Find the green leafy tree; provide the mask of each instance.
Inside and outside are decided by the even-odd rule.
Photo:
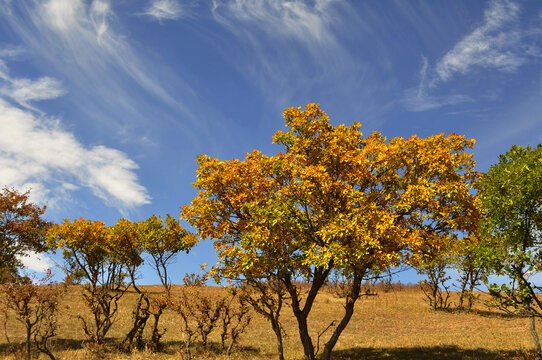
[[[257,151],[247,154],[244,160],[221,161],[207,156],[199,156],[196,185],[200,193],[182,212],[185,219],[196,228],[200,237],[214,239],[219,261],[212,271],[219,277],[235,280],[272,278],[282,283],[289,297],[289,304],[297,321],[306,360],[315,359],[318,348],[309,333],[309,315],[318,294],[334,270],[352,280],[344,300],[344,313],[334,324],[324,345],[322,359],[329,359],[333,348],[354,313],[354,305],[361,295],[364,277],[403,263],[416,264],[428,248],[445,250],[446,244],[456,239],[459,232],[474,232],[477,210],[475,198],[471,193],[472,185],[476,178],[472,156],[466,152],[475,142],[457,135],[387,139],[375,132],[368,137],[361,135],[360,124],[332,126],[328,117],[317,105],[309,103],[305,108],[288,108],[284,113],[287,130],[275,133],[274,142],[282,145],[284,152],[269,157]],[[306,290],[300,287],[299,279],[305,280],[308,285]]]
[[[471,241],[472,239],[466,238],[467,241],[460,241],[458,244],[457,256],[454,262],[453,267],[459,272],[459,277],[457,281],[457,285],[459,289],[459,299],[458,308],[470,311],[476,298],[475,292],[476,288],[486,282],[490,272],[489,265],[484,259],[485,249],[491,246],[491,242],[486,239],[476,239],[476,241]]]
[[[486,248],[486,259],[496,274],[508,277],[510,282],[502,285],[490,284],[489,289],[493,299],[492,304],[504,311],[529,318],[531,331],[538,359],[542,358],[541,346],[535,327],[535,318],[542,318],[542,302],[537,293],[541,292],[542,288],[529,280],[529,273],[542,269],[542,144],[534,148],[514,145],[509,151],[499,157],[499,162],[491,167],[481,181],[480,190],[480,197],[485,213],[483,225],[484,235],[493,241],[493,246]]]
[[[33,203],[29,202],[29,191],[22,193],[16,190],[5,187],[0,191],[0,281],[5,281],[7,275],[17,275],[19,270],[22,266],[20,258],[25,255],[30,251],[41,252],[46,250],[45,239],[47,231],[51,224],[42,217],[45,211],[45,207],[41,207]]]

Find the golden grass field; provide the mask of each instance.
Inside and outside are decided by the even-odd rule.
[[[480,301],[476,304],[475,311],[469,313],[456,311],[431,311],[424,300],[423,293],[415,287],[386,292],[380,291],[377,296],[364,297],[358,301],[355,314],[336,346],[333,359],[369,359],[531,359],[530,350],[533,346],[526,319],[514,319],[488,309]],[[104,354],[105,359],[147,360],[156,359],[181,359],[181,336],[179,322],[174,312],[166,312],[161,324],[168,329],[162,340],[165,346],[162,352],[154,353],[147,351],[130,354],[122,354],[115,350],[115,345],[122,339],[131,320],[132,305],[137,297],[129,291],[122,300],[117,320],[109,334],[108,352]],[[218,332],[211,334],[211,345],[205,351],[196,343],[193,359],[259,359],[275,359],[275,338],[270,326],[262,317],[253,314],[253,321],[229,358],[220,352]],[[87,312],[81,299],[80,288],[74,286],[64,297],[61,304],[60,325],[59,334],[52,348],[57,358],[70,360],[91,359],[94,355],[85,348],[83,343],[84,337],[77,315]],[[320,294],[313,309],[310,324],[314,334],[323,330],[330,322],[338,317],[342,308],[342,300],[325,292]],[[297,335],[297,327],[290,310],[287,306],[283,311],[282,318],[287,334],[285,341],[285,359],[303,359],[303,351]],[[12,316],[7,323],[7,331],[12,343],[23,341],[24,329]],[[6,359],[18,359],[23,357],[22,352],[11,352],[2,333],[0,344],[0,356]],[[205,291],[216,292],[223,290],[209,286]],[[148,291],[159,291],[160,287],[147,286]],[[542,330],[542,323],[537,325]],[[179,291],[179,286],[173,292]]]

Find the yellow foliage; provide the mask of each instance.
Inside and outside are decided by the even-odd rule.
[[[344,270],[362,268],[380,269],[417,260],[430,250],[451,251],[452,235],[459,232],[474,233],[479,212],[471,189],[478,175],[474,170],[475,161],[468,151],[475,143],[457,134],[385,139],[378,131],[365,138],[360,130],[360,124],[332,126],[328,117],[316,104],[310,103],[304,108],[288,108],[283,113],[288,131],[277,131],[272,142],[283,145],[285,151],[269,157],[257,151],[246,154],[244,160],[223,161],[204,155],[198,157],[197,179],[193,186],[200,191],[191,203],[183,207],[182,216],[197,229],[200,238],[214,239],[220,264],[212,270],[228,277],[262,274],[270,270],[309,271],[312,266],[338,268]]]

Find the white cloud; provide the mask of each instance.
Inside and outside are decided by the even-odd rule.
[[[10,78],[6,67],[0,78],[5,84],[0,87],[0,95],[13,99],[27,109],[23,109],[9,103],[0,98],[0,131],[0,184],[26,189],[32,187],[32,197],[40,203],[63,196],[78,186],[62,179],[76,179],[78,184],[90,188],[94,194],[102,199],[107,203],[120,209],[133,208],[150,202],[145,188],[140,185],[134,172],[138,168],[137,164],[120,151],[102,146],[97,146],[87,149],[70,133],[61,128],[58,120],[46,118],[28,108],[27,102],[54,98],[60,96],[63,92],[59,82],[55,79],[43,77],[37,80]]]
[[[42,4],[42,14],[45,21],[52,27],[62,32],[66,32],[75,29],[78,25],[79,20],[84,16],[84,3],[79,0],[49,0]]]
[[[102,38],[108,31],[108,18],[112,17],[114,16],[111,10],[109,2],[104,1],[96,0],[92,2],[89,11],[89,16],[95,29],[98,42],[100,43]]]
[[[40,189],[49,189],[49,185],[53,184],[60,179],[69,178],[77,179],[77,183],[89,188],[99,197],[107,203],[120,209],[131,208],[150,202],[145,188],[138,183],[134,170],[138,168],[137,164],[120,151],[101,146],[86,148],[70,133],[61,129],[58,125],[34,114],[30,111],[17,108],[0,99],[0,126],[3,130],[0,134],[0,183],[10,186],[25,187],[32,183],[43,185],[37,189],[33,186],[33,192],[44,193]],[[57,186],[69,190],[63,182]],[[47,197],[47,193],[40,196]]]
[[[159,21],[166,20],[175,20],[188,15],[188,11],[182,7],[178,1],[174,0],[153,0],[148,7],[143,13],[144,14],[152,17]]]
[[[36,253],[32,251],[30,251],[25,255],[18,257],[22,262],[25,268],[33,271],[40,272],[45,272],[49,269],[51,269],[54,265],[53,261],[50,258],[43,254]]]
[[[320,93],[335,93],[335,88],[342,92],[354,102],[366,104],[364,97],[366,91],[371,92],[371,105],[363,106],[364,110],[375,107],[384,108],[383,103],[373,107],[375,87],[369,90],[370,65],[362,59],[355,59],[351,48],[345,45],[344,40],[349,38],[351,31],[358,31],[365,24],[347,2],[335,0],[263,0],[259,1],[241,0],[213,0],[212,14],[215,21],[235,36],[233,41],[230,36],[219,37],[217,48],[223,50],[225,59],[260,90],[266,99],[276,107],[283,107],[291,103],[292,99],[307,98],[314,100],[315,92],[308,89],[321,89]]]
[[[7,46],[2,49],[0,49],[0,58],[15,58],[25,53],[27,51],[21,46]]]
[[[445,55],[436,62],[434,66],[430,66],[428,61],[424,56],[422,67],[420,71],[420,81],[417,87],[408,89],[404,92],[403,103],[406,108],[411,111],[424,111],[474,100],[470,97],[460,94],[453,94],[441,96],[434,95],[438,88],[455,77],[465,75],[479,69],[487,69],[511,73],[534,58],[539,58],[541,53],[539,47],[532,42],[524,41],[528,38],[538,36],[540,28],[522,29],[520,19],[520,6],[510,0],[491,0],[485,12],[481,24],[455,44]]]
[[[440,108],[444,106],[453,105],[473,101],[470,97],[460,94],[440,96],[429,95],[425,92],[419,92],[415,89],[410,89],[405,92],[405,96],[403,99],[403,103],[407,110],[417,112],[430,110]]]
[[[318,43],[329,43],[335,40],[330,28],[334,18],[332,8],[333,0],[316,0],[313,4],[302,1],[265,0],[260,1],[244,0],[219,1],[214,0],[213,5],[213,14],[215,19],[235,32],[239,23],[258,28],[273,37],[282,36],[294,38],[303,43],[309,44]]]
[[[53,99],[63,95],[65,91],[63,89],[60,83],[56,80],[49,77],[42,77],[35,81],[28,79],[16,79],[12,80],[7,77],[5,77],[7,84],[3,86],[0,86],[0,95],[8,97],[14,100],[21,105],[25,107],[30,107],[29,102],[34,101],[50,99]],[[0,78],[2,78],[2,74],[0,74]]]
[[[516,26],[519,18],[520,9],[518,5],[508,0],[493,0],[485,11],[483,23],[454,46],[436,65],[436,71],[441,80],[445,81],[450,79],[455,73],[465,74],[475,67],[492,68],[502,71],[514,71],[525,62],[521,42],[522,34]]]

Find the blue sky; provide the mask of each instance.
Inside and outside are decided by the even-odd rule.
[[[474,150],[480,172],[485,170],[513,144],[536,145],[542,141],[542,4],[538,1],[463,1],[219,0],[186,1],[168,0],[0,0],[0,184],[23,189],[31,188],[33,200],[48,206],[47,216],[54,221],[83,217],[113,224],[120,216],[139,221],[153,214],[178,213],[179,207],[194,198],[195,156],[203,153],[223,159],[239,158],[254,148],[270,154],[280,150],[270,142],[274,132],[283,128],[282,109],[318,101],[335,124],[361,121],[365,135],[377,130],[388,137],[456,133],[478,140]],[[199,263],[215,261],[211,244],[201,244],[188,255],[181,255],[175,267],[177,282],[185,271],[199,271]],[[39,268],[56,259],[32,257],[26,260],[30,268]],[[146,283],[156,281],[148,269],[142,271]]]

